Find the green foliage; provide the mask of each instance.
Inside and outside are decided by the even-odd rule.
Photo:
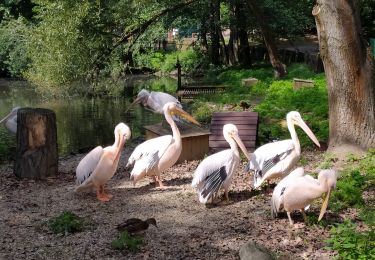
[[[326,241],[328,244],[328,248],[338,251],[338,259],[351,259],[355,260],[360,259],[374,259],[375,253],[375,231],[372,227],[369,230],[360,232],[356,230],[356,225],[347,219],[342,224],[338,224],[330,229],[331,237]]]
[[[128,233],[127,231],[122,231],[124,232],[121,232],[118,238],[112,241],[111,245],[113,246],[111,247],[117,250],[122,250],[126,249],[130,251],[130,252],[134,252],[138,251],[143,244],[143,239],[139,237],[131,237]]]
[[[170,72],[176,69],[177,58],[181,65],[181,70],[185,72],[190,72],[200,63],[201,55],[195,50],[191,48],[186,50],[167,53],[163,52],[151,52],[144,54],[137,55],[135,58],[137,65],[141,67],[147,67],[153,69],[157,71],[166,72]]]
[[[60,215],[56,217],[51,219],[48,224],[49,224],[49,228],[55,233],[63,233],[61,234],[73,233],[78,232],[83,230],[83,219],[78,216],[75,214],[69,211],[65,211],[60,214]]]
[[[319,140],[327,140],[329,131],[328,124],[328,101],[325,78],[321,73],[312,77],[308,77],[314,80],[314,87],[308,88],[303,88],[296,90],[293,89],[293,83],[291,79],[277,80],[273,81],[266,91],[264,100],[254,110],[260,113],[261,123],[269,125],[262,130],[259,128],[263,132],[259,133],[261,143],[266,142],[270,139],[284,139],[289,138],[289,133],[287,128],[281,124],[275,124],[275,121],[270,121],[271,124],[267,123],[267,119],[279,120],[279,122],[285,119],[287,113],[294,110],[300,112],[302,116]],[[313,145],[310,139],[297,127],[296,129],[302,146]],[[307,75],[310,73],[306,68],[301,72],[300,65],[291,66],[292,76],[299,74],[292,71],[297,66],[298,70],[301,75]]]
[[[374,150],[370,149],[366,155],[361,158],[357,157],[359,156],[349,155],[348,158],[349,166],[347,167],[341,172],[342,174],[337,183],[337,189],[333,192],[332,197],[331,209],[334,211],[338,211],[350,207],[356,207],[363,208],[366,212],[366,208],[370,208],[374,205],[365,205],[362,195],[363,191],[374,185],[375,181],[375,171],[374,167],[375,163],[375,157]],[[364,212],[364,216],[369,216],[370,219],[372,215],[365,214]]]
[[[29,67],[30,59],[27,53],[27,41],[28,41],[30,25],[28,23],[24,18],[20,17],[17,19],[8,19],[3,21],[0,25],[0,70],[4,70],[9,76],[14,77],[21,77],[23,72]]]
[[[198,100],[192,104],[192,113],[197,120],[202,124],[206,124],[210,123],[211,119],[213,113],[221,110],[222,109],[222,105],[209,102],[205,102]]]
[[[363,201],[362,194],[365,184],[365,177],[361,175],[360,171],[354,170],[343,174],[345,174],[337,183],[336,191],[333,192],[332,199],[333,203],[331,205],[331,210],[336,211],[346,208],[350,206],[359,206],[363,205]]]
[[[215,95],[207,95],[200,97],[200,103],[193,107],[192,111],[195,116],[199,115],[204,117],[209,121],[211,111],[204,112],[202,102],[213,102],[222,106],[226,104],[234,105],[234,110],[241,108],[238,105],[240,100],[248,101],[260,116],[258,139],[261,145],[275,139],[285,139],[290,138],[289,131],[284,123],[287,113],[294,110],[300,112],[302,116],[319,140],[327,140],[329,131],[328,124],[328,101],[325,78],[323,74],[316,74],[310,71],[305,65],[293,64],[288,68],[290,75],[287,79],[277,80],[273,79],[273,72],[272,68],[240,69],[231,68],[220,71],[212,70],[206,75],[206,82],[220,84],[227,86],[228,90],[226,92]],[[313,79],[315,87],[293,90],[293,78]],[[296,129],[302,146],[312,146],[314,145],[308,137],[302,130],[297,127]],[[254,77],[258,79],[258,83],[251,87],[245,87],[241,86],[241,80],[249,77]]]

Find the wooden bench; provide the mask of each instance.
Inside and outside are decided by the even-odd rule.
[[[258,113],[254,112],[249,112],[246,111],[242,112],[218,112],[213,114],[210,127],[209,146],[210,152],[213,153],[229,148],[229,144],[227,142],[224,138],[223,133],[223,125],[230,123],[236,125],[239,131],[239,135],[244,144],[248,151],[252,152],[256,149],[256,144],[258,124]]]
[[[200,94],[209,94],[220,93],[225,91],[225,87],[223,86],[211,86],[206,85],[202,86],[183,86],[179,89],[177,91],[177,95],[179,100],[184,99],[192,99],[196,96]]]

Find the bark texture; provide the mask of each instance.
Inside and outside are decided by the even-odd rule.
[[[286,76],[287,72],[285,64],[282,63],[278,53],[275,41],[271,31],[266,21],[266,19],[262,12],[258,6],[255,0],[247,0],[246,2],[251,13],[253,14],[257,21],[261,30],[263,37],[269,56],[271,64],[274,70],[274,77],[279,78]]]
[[[362,36],[361,33],[359,1],[355,0],[318,0],[316,5],[313,10],[317,27],[320,47],[320,54],[323,62],[328,84],[329,112],[329,122],[330,128],[329,139],[329,149],[335,149],[339,146],[349,145],[367,149],[375,146],[375,110],[374,59],[371,55],[370,48]]]
[[[49,176],[56,174],[58,169],[57,133],[55,113],[51,110],[38,108],[23,108],[18,111],[17,118],[18,129],[17,132],[17,141],[16,156],[14,168],[14,172],[16,176],[21,178],[44,179]]]

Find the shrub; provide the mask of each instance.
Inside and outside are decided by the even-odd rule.
[[[128,233],[127,231],[122,231],[124,232],[121,232],[118,238],[112,241],[111,245],[113,246],[111,247],[117,250],[122,250],[126,249],[132,252],[134,252],[138,251],[143,244],[143,239],[139,237],[131,237]]]
[[[356,229],[356,225],[349,220],[345,220],[342,224],[338,224],[330,229],[331,237],[326,241],[328,244],[328,248],[332,249],[337,251],[340,259],[364,259],[372,259],[375,255],[375,231],[372,227],[368,231],[358,232]]]
[[[12,19],[4,21],[0,24],[0,70],[6,71],[9,76],[16,77],[21,77],[23,72],[26,70],[30,63],[30,59],[27,53],[27,42],[28,36],[29,26],[24,18],[20,17],[17,19]]]
[[[65,234],[78,232],[83,230],[83,222],[82,218],[81,218],[75,214],[69,211],[65,211],[60,214],[60,215],[56,217],[51,219],[49,222],[49,226],[53,233],[60,233]]]

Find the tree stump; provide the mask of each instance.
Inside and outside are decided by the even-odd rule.
[[[22,108],[18,111],[17,118],[17,142],[15,163],[14,168],[14,172],[16,176],[21,178],[44,179],[48,176],[55,175],[58,169],[57,133],[56,122],[56,114],[51,110],[39,108]]]

